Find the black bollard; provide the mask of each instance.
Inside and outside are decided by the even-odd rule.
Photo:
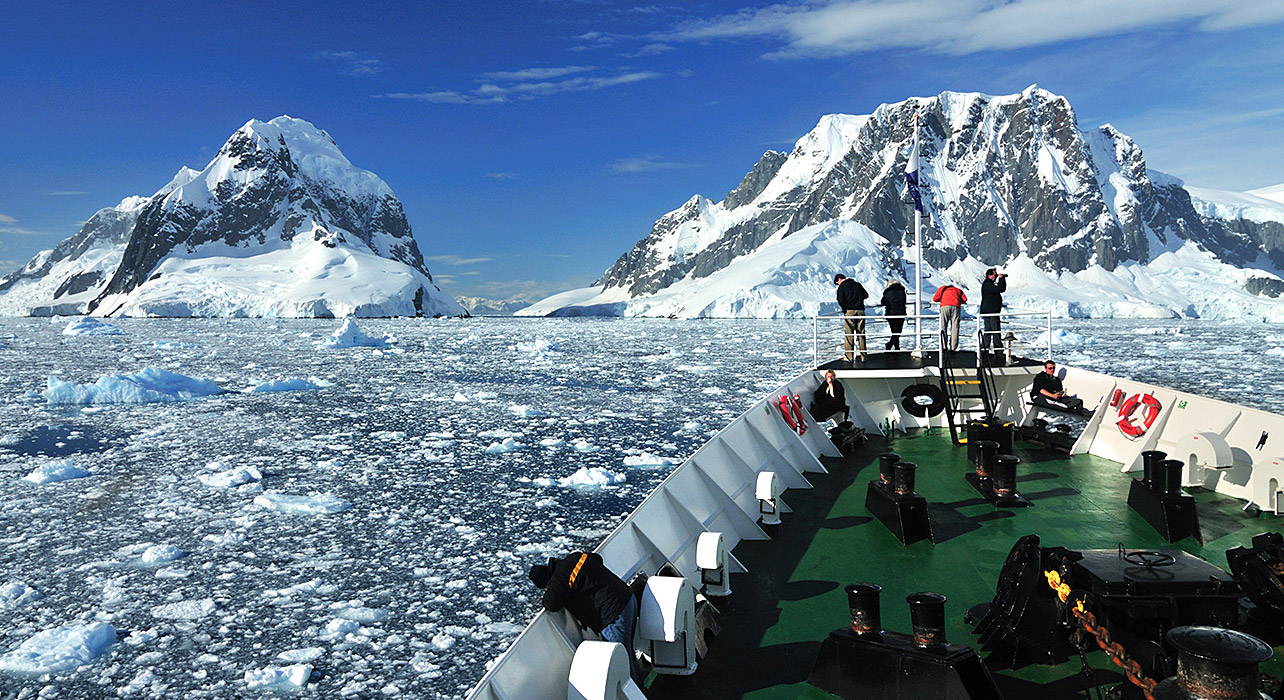
[[[900,454],[890,453],[879,454],[879,481],[886,486],[892,484],[895,463],[900,462]]]
[[[991,475],[992,461],[999,448],[999,442],[991,440],[982,440],[977,442],[978,458],[976,465],[976,473],[981,476],[988,477]]]
[[[995,494],[1010,495],[1016,491],[1016,466],[1018,462],[1018,458],[1012,455],[995,455],[993,461],[992,476]]]
[[[1186,465],[1184,461],[1167,459],[1161,462],[1162,471],[1164,475],[1163,492],[1166,496],[1180,495],[1183,493],[1181,489],[1182,485],[1182,475]]]
[[[915,487],[915,476],[916,464],[907,462],[899,462],[894,465],[893,484],[893,489],[897,495],[905,495],[914,493]]]
[[[1177,675],[1161,682],[1154,692],[1155,700],[1261,700],[1260,679],[1257,666],[1271,657],[1273,652],[1270,646],[1255,637],[1234,630],[1199,626],[1188,626],[1170,630],[1165,638],[1178,652]]]
[[[945,627],[945,610],[946,596],[937,593],[921,592],[908,595],[907,600],[910,606],[911,624],[914,643],[922,648],[946,642]]]
[[[1155,450],[1148,450],[1141,453],[1143,461],[1143,484],[1149,488],[1163,490],[1161,462],[1167,458],[1166,452]]]
[[[879,597],[881,590],[881,585],[862,583],[860,584],[851,584],[845,587],[848,598],[852,629],[857,635],[876,634],[882,631]]]

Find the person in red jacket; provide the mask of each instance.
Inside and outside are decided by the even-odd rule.
[[[949,329],[948,350],[957,352],[959,339],[959,329],[961,313],[961,305],[968,300],[963,290],[955,286],[947,284],[938,288],[933,297],[933,301],[940,305],[939,319],[942,349],[946,349],[946,330]]]

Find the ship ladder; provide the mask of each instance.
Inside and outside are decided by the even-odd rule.
[[[956,354],[947,359],[942,357],[938,366],[941,389],[946,395],[946,413],[952,442],[956,445],[965,445],[967,440],[964,428],[969,419],[975,417],[987,417],[992,415],[994,403],[991,397],[993,383],[992,379],[987,380],[987,372],[978,367],[975,375],[970,377],[963,371],[953,366],[952,359]]]

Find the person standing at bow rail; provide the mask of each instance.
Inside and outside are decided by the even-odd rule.
[[[906,316],[906,291],[903,285],[896,279],[890,279],[882,295],[881,301],[890,331],[890,338],[885,347],[886,350],[900,349],[900,336],[905,322],[905,318],[895,318]]]
[[[529,569],[528,577],[537,587],[545,590],[542,602],[544,609],[555,612],[565,609],[578,621],[600,635],[603,640],[622,644],[626,649],[630,663],[630,674],[635,683],[642,683],[636,661],[633,642],[635,622],[638,614],[637,601],[628,585],[605,566],[600,554],[576,551],[561,559],[550,557],[546,564],[536,564]]]
[[[961,313],[961,305],[968,300],[963,290],[948,283],[938,288],[932,300],[940,305],[939,318],[942,350],[957,351],[959,339],[959,329]],[[947,326],[949,331],[948,348],[946,346],[946,336]]]
[[[844,355],[848,362],[854,362],[854,334],[858,337],[861,362],[867,360],[867,352],[865,332],[865,304],[868,294],[861,284],[838,273],[833,280],[837,288],[837,301],[844,314]]]
[[[980,344],[981,351],[989,349],[992,343],[996,349],[1001,347],[1000,339],[1001,331],[1000,315],[1002,310],[1002,295],[1006,290],[1006,273],[997,273],[996,268],[990,268],[986,271],[985,278],[982,284],[982,294],[979,312],[982,316],[983,324],[983,332]]]

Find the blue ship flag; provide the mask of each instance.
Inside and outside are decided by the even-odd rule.
[[[919,146],[917,129],[916,127],[913,147],[908,158],[905,170],[905,176],[909,191],[913,199],[915,210],[922,214],[923,210],[919,189],[919,179],[918,175],[919,165]]]

